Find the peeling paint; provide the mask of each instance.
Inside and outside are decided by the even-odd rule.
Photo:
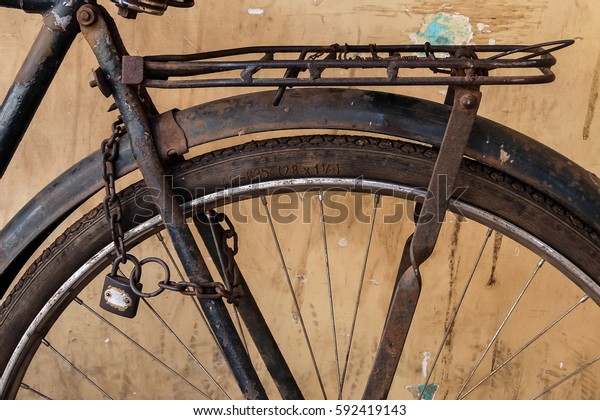
[[[247,10],[248,14],[253,15],[260,15],[264,14],[264,9],[260,8],[250,8]]]
[[[424,353],[423,351],[423,357],[421,365],[422,365],[422,373],[424,378],[427,378],[428,368],[428,362],[431,356],[430,352],[429,351],[425,351]]]
[[[425,16],[418,32],[409,35],[412,42],[416,44],[421,44],[427,42],[436,45],[459,45],[469,43],[473,37],[473,30],[468,17],[457,13],[450,14],[443,12],[435,14],[429,14]]]
[[[501,164],[505,164],[509,161],[511,156],[501,147],[500,152],[500,157],[499,155],[500,162]]]
[[[416,399],[433,400],[438,389],[440,385],[433,383],[426,386],[424,384],[418,385],[408,385],[405,387],[412,395]]]
[[[62,29],[64,31],[66,31],[67,27],[69,24],[72,18],[71,16],[66,16],[62,17],[57,14],[55,10],[50,13],[54,16],[54,21],[56,25]]]

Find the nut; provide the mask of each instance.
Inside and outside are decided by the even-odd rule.
[[[467,93],[469,94],[464,94],[460,99],[460,103],[462,107],[466,109],[470,109],[474,108],[477,104],[477,99],[474,94]]]

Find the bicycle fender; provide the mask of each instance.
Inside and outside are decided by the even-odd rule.
[[[183,132],[189,148],[224,138],[269,131],[300,129],[342,130],[374,133],[389,136],[397,136],[439,147],[450,113],[450,107],[425,100],[387,93],[353,89],[288,89],[279,106],[273,107],[274,92],[263,92],[240,95],[203,104],[174,113],[175,120]],[[597,177],[548,147],[520,133],[479,116],[473,128],[465,154],[469,158],[481,161],[539,190],[569,210],[581,215],[585,223],[600,231],[600,181]],[[103,187],[101,153],[95,152],[73,166],[53,181],[32,199],[0,232],[0,297],[4,295],[14,278],[34,252],[59,224],[79,206]],[[134,171],[137,167],[125,136],[117,163],[119,177]],[[155,139],[158,148],[164,149],[165,137],[160,135]]]

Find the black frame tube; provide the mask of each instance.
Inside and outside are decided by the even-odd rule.
[[[70,6],[59,3],[44,17],[44,23],[26,58],[12,84],[0,108],[0,179],[6,170],[17,148],[37,110],[66,54],[73,42],[79,30],[75,17],[75,12],[83,1],[74,0]],[[22,8],[37,6],[41,12],[47,3],[42,1],[23,2]],[[15,0],[1,0],[3,6],[13,7]]]

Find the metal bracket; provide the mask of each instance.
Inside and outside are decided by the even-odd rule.
[[[186,135],[175,119],[174,114],[177,110],[170,110],[151,119],[150,122],[155,145],[160,158],[164,161],[183,156],[189,150]]]
[[[374,364],[363,395],[363,399],[385,399],[392,383],[417,304],[421,289],[421,278],[419,267],[432,253],[440,231],[445,214],[448,209],[451,195],[455,187],[456,179],[481,99],[479,87],[464,87],[456,86],[452,110],[428,187],[428,192],[418,216],[415,231],[405,244],[395,287],[381,339],[375,358]]]

